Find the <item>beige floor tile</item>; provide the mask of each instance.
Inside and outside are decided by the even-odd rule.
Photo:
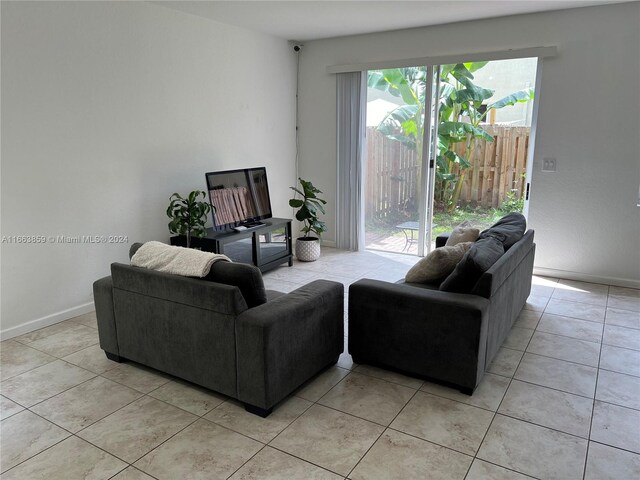
[[[41,416],[73,433],[77,432],[132,402],[143,395],[139,392],[101,377],[96,377],[83,383],[32,407],[31,410]]]
[[[358,365],[354,370],[355,372],[370,376],[415,389],[419,389],[424,382],[423,380],[380,368],[368,365]]]
[[[150,397],[144,397],[110,415],[78,433],[80,437],[128,462],[132,463],[150,451],[164,441],[194,421],[197,417],[182,410]]]
[[[533,336],[526,352],[535,354],[587,365],[593,367],[597,367],[599,362],[600,352],[600,344],[596,343],[538,331]]]
[[[523,358],[514,377],[516,379],[531,383],[556,389],[582,396],[593,398],[595,393],[596,377],[596,369],[588,366],[573,363],[551,358],[525,353]]]
[[[320,399],[318,403],[367,420],[387,426],[407,403],[416,392],[414,389],[373,377],[352,372]]]
[[[617,295],[609,295],[608,301],[607,305],[612,308],[620,309],[625,310],[636,312],[640,312],[640,298],[638,297],[627,296]]]
[[[122,363],[117,366],[103,373],[102,376],[137,390],[143,393],[148,393],[165,384],[172,378],[155,370],[133,363]]]
[[[48,336],[72,329],[74,329],[78,324],[70,322],[64,321],[18,336],[13,338],[12,340],[24,344],[28,344],[34,341],[48,337]]]
[[[611,480],[634,479],[640,478],[640,455],[636,454],[593,442],[590,441],[584,480]]]
[[[494,416],[493,412],[422,392],[418,392],[392,423],[391,428],[470,455],[475,454]]]
[[[135,467],[159,479],[176,479],[205,480],[226,479],[262,448],[262,444],[206,420],[200,419],[146,455],[135,463]]]
[[[61,358],[98,343],[98,333],[96,329],[84,326],[76,323],[75,327],[34,341],[27,344],[31,347],[53,356]]]
[[[638,453],[640,453],[640,411],[606,403],[596,401],[594,407],[591,434],[591,440]]]
[[[96,312],[92,310],[92,312],[71,318],[69,321],[83,325],[89,327],[96,329],[98,328],[97,321]]]
[[[552,298],[547,305],[545,309],[545,313],[552,314],[600,323],[604,322],[605,310],[605,305],[594,305],[583,303],[556,299]]]
[[[612,325],[605,325],[604,329],[603,344],[605,344],[629,349],[640,350],[640,330],[638,330]]]
[[[228,399],[228,397],[190,383],[178,380],[173,380],[150,392],[149,395],[198,416],[202,416],[209,412]]]
[[[463,480],[472,461],[472,457],[448,449],[393,430],[387,429],[348,477],[354,480],[369,480],[373,479],[388,480],[420,479],[439,480]]]
[[[484,461],[475,458],[465,480],[525,480],[533,478],[531,477]]]
[[[616,347],[608,345],[603,345],[601,351],[600,368],[603,369],[631,375],[640,376],[640,351]]]
[[[540,312],[544,311],[549,301],[549,298],[545,296],[538,296],[532,293],[528,298],[524,306],[524,309],[529,310],[536,311],[540,311]]]
[[[7,341],[1,343],[0,350],[0,381],[11,378],[56,360],[56,358],[17,342],[11,341]]]
[[[564,300],[589,304],[600,306],[604,306],[607,304],[608,286],[596,284],[589,284],[581,282],[575,282],[564,280],[560,280],[553,293],[552,299]]]
[[[318,400],[345,377],[349,374],[349,370],[334,366],[333,366],[323,372],[302,386],[295,393],[295,395],[310,401],[315,402]]]
[[[497,414],[479,451],[477,457],[483,460],[529,475],[539,478],[563,480],[582,480],[587,448],[587,440]]]
[[[523,309],[518,316],[514,324],[514,327],[533,329],[535,329],[542,315],[542,312],[530,310]]]
[[[152,477],[141,471],[131,466],[129,466],[124,470],[119,473],[110,480],[154,480]]]
[[[0,390],[4,396],[24,406],[29,407],[81,383],[95,376],[95,374],[65,362],[58,360],[4,381],[0,385]]]
[[[267,446],[257,454],[233,475],[230,478],[230,480],[272,480],[293,479],[316,480],[341,480],[343,477],[329,471]]]
[[[537,331],[559,335],[586,341],[600,343],[602,339],[603,324],[584,320],[575,319],[564,316],[554,315],[545,313],[538,324]]]
[[[498,351],[487,369],[488,372],[507,377],[512,377],[515,373],[518,366],[523,356],[523,352],[501,347]]]
[[[583,397],[531,384],[513,380],[498,411],[498,413],[516,418],[549,428],[585,438],[589,437],[593,400]]]
[[[427,382],[422,386],[421,391],[444,397],[470,405],[493,411],[496,411],[509,385],[510,379],[506,377],[489,373],[485,373],[480,383],[471,396],[462,393],[457,389],[443,386],[438,384]]]
[[[108,370],[115,368],[120,364],[107,358],[104,352],[97,343],[91,346],[71,354],[62,358],[63,360],[98,374],[102,374]]]
[[[106,480],[125,468],[127,464],[77,437],[72,436],[3,474],[2,480],[50,479],[79,480]]]
[[[531,295],[535,295],[537,297],[541,297],[550,298],[552,295],[554,290],[554,286],[546,285],[532,284],[531,289]]]
[[[0,422],[0,470],[4,472],[66,438],[71,434],[64,430],[29,411],[25,410]]]
[[[509,333],[503,343],[501,347],[508,348],[515,350],[524,351],[526,348],[534,332],[534,329],[522,328],[514,326]]]
[[[624,296],[631,297],[640,298],[640,289],[627,287],[609,286],[609,294],[615,296]]]
[[[601,401],[639,410],[640,410],[640,377],[622,374],[600,369],[598,376],[596,395],[596,399]]]
[[[640,312],[636,312],[625,310],[618,309],[614,308],[607,308],[606,313],[606,317],[605,321],[607,324],[620,326],[629,328],[640,329]]]
[[[298,397],[293,396],[286,399],[275,407],[272,413],[265,419],[246,411],[241,403],[233,400],[228,400],[207,414],[204,418],[237,432],[264,443],[268,443],[308,409],[313,403]]]
[[[0,420],[4,420],[4,419],[16,414],[23,410],[25,408],[3,396],[0,396]]]
[[[271,442],[271,446],[341,475],[347,475],[373,444],[384,430],[382,426],[315,404],[296,420]]]

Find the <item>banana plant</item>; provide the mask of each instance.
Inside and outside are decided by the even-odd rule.
[[[460,196],[466,171],[472,164],[476,142],[480,140],[491,142],[493,138],[480,125],[490,111],[532,100],[535,92],[531,89],[518,91],[490,104],[485,102],[494,95],[494,91],[473,84],[473,72],[485,67],[488,62],[469,62],[441,66],[439,100],[438,131],[438,150],[436,160],[436,188],[435,197],[450,212],[455,209]],[[405,104],[398,107],[387,114],[377,127],[379,131],[392,140],[400,142],[408,148],[415,151],[419,162],[422,156],[422,147],[426,84],[426,69],[422,66],[372,71],[368,74],[368,86],[388,93],[402,99]],[[457,145],[465,143],[464,156],[456,152]]]

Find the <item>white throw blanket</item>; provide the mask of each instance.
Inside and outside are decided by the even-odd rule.
[[[208,274],[213,263],[220,261],[231,261],[227,256],[220,254],[216,254],[193,249],[167,245],[163,243],[155,241],[151,241],[143,244],[131,258],[131,265],[179,275],[194,277],[203,277]]]

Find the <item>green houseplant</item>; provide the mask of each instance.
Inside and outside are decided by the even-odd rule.
[[[327,201],[317,196],[323,192],[318,189],[309,181],[298,178],[301,188],[293,187],[289,187],[302,197],[289,199],[289,205],[297,210],[295,216],[297,220],[303,223],[301,230],[304,236],[298,237],[295,247],[296,257],[302,261],[314,261],[318,259],[320,255],[320,240],[321,234],[327,230],[326,224],[318,218],[320,214],[325,214],[324,206]]]
[[[178,235],[182,235],[186,236],[186,244],[187,248],[191,248],[191,236],[202,237],[206,236],[206,226],[207,216],[211,209],[211,205],[207,202],[197,200],[202,194],[203,200],[207,197],[205,191],[191,191],[188,197],[184,198],[177,193],[172,194],[170,198],[170,203],[167,209],[166,214],[171,220],[168,224],[170,232]]]

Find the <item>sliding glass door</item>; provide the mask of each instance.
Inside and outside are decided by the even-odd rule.
[[[422,256],[432,248],[436,236],[465,220],[482,230],[510,211],[522,211],[528,184],[527,163],[532,157],[529,139],[532,123],[532,112],[537,58],[374,70],[368,72],[366,147],[363,208],[366,248],[418,255]]]

